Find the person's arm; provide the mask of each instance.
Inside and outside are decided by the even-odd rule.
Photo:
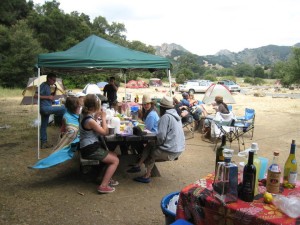
[[[188,100],[184,99],[181,100],[182,105],[184,105],[188,107],[189,107],[190,103]]]
[[[103,89],[103,96],[107,97],[107,85],[105,85]]]
[[[161,117],[159,122],[158,125],[157,141],[157,145],[162,145],[165,141],[167,137],[168,129],[168,125],[170,122],[170,118],[167,116],[165,115]]]
[[[116,92],[117,90],[118,92],[118,85],[116,85],[113,81],[112,86]]]
[[[100,135],[107,135],[108,133],[108,129],[106,121],[106,112],[101,111],[102,124],[100,125],[97,121],[93,119],[89,119],[85,125],[86,130],[87,129],[91,129]]]
[[[40,99],[45,100],[49,100],[54,101],[54,99],[55,99],[53,95],[49,94],[48,96],[47,92],[46,88],[47,89],[46,83],[45,85],[44,83],[40,85]],[[34,96],[34,98],[36,98],[37,100],[38,96],[38,92],[37,90]]]

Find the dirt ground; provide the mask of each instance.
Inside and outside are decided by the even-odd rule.
[[[165,224],[165,217],[160,207],[162,198],[171,192],[179,191],[187,185],[213,171],[215,159],[214,145],[201,140],[201,132],[196,132],[194,137],[186,140],[186,149],[176,162],[161,162],[157,164],[162,176],[153,178],[150,184],[137,183],[131,179],[139,174],[129,174],[125,172],[128,167],[123,157],[115,176],[120,183],[115,192],[111,194],[101,195],[96,192],[97,183],[93,174],[82,175],[79,170],[78,157],[52,168],[43,170],[28,169],[28,166],[33,165],[37,160],[37,129],[28,125],[36,116],[36,108],[31,106],[20,106],[21,98],[19,98],[0,98],[1,104],[5,106],[0,109],[0,184],[0,224],[90,224],[120,225],[147,224]],[[256,116],[254,137],[251,141],[249,136],[245,136],[245,147],[248,148],[252,142],[257,142],[260,148],[259,155],[272,159],[272,152],[276,150],[280,152],[280,161],[282,168],[288,155],[291,141],[295,138],[297,144],[300,143],[300,99],[263,97],[255,97],[251,94],[247,95],[239,93],[233,95],[237,103],[233,105],[233,110],[236,115],[243,115],[245,106],[256,109]],[[152,89],[130,90],[131,93],[137,92],[141,98],[143,93],[149,92],[158,98],[166,93],[164,88],[157,91]],[[52,126],[48,130],[52,141],[56,142],[57,138],[58,127]],[[46,157],[52,150],[41,150],[41,158]],[[231,148],[238,152],[237,144],[233,141]],[[119,99],[124,95],[124,90],[119,90]],[[201,100],[203,95],[198,93],[196,97]],[[299,161],[300,151],[295,150]],[[234,156],[234,161],[239,162],[238,157]],[[176,92],[176,96],[180,98],[180,94]],[[8,108],[13,108],[13,112],[9,111]]]

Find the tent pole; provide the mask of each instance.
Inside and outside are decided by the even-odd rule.
[[[38,68],[38,98],[37,102],[38,110],[37,109],[38,115],[37,114],[38,122],[38,144],[37,149],[38,147],[37,152],[37,158],[40,159],[40,127],[41,123],[40,112],[40,68]]]
[[[122,77],[124,75],[125,89],[125,99],[124,97],[126,103],[127,101],[127,96],[126,83],[126,72],[123,72],[123,70],[121,70],[122,72]]]
[[[169,89],[170,93],[171,98],[172,96],[172,88],[171,75],[170,69],[167,69],[167,72],[169,80],[169,85],[170,91]]]

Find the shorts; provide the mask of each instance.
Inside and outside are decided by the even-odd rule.
[[[87,159],[98,160],[102,161],[108,154],[110,152],[104,148],[103,147],[101,142],[96,142],[92,144],[80,149],[81,155],[83,159]]]

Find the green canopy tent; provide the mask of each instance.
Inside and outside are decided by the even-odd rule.
[[[95,70],[98,71],[114,69],[118,69],[123,73],[127,71],[139,69],[140,70],[146,70],[153,71],[161,69],[166,69],[169,79],[170,91],[171,89],[171,72],[170,72],[172,65],[170,61],[166,58],[142,52],[133,50],[120,46],[95,35],[91,35],[86,39],[65,51],[41,54],[38,55],[38,61],[37,65],[38,69],[38,76],[40,76],[41,69],[45,69],[65,71],[72,71],[76,70],[85,71],[91,71]],[[38,157],[39,159],[39,142],[38,140]],[[41,115],[38,109],[38,117]],[[40,103],[38,97],[38,106]],[[39,129],[38,131],[38,138],[39,140]],[[125,83],[126,81],[126,75],[125,77]]]

